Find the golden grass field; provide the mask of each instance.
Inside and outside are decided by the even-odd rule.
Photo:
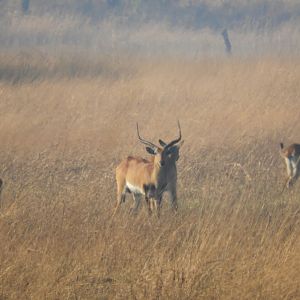
[[[26,52],[18,55],[0,54],[0,160],[1,164],[0,175],[5,182],[1,199],[0,230],[0,299],[300,299],[300,180],[291,189],[281,192],[286,176],[284,163],[278,152],[280,140],[285,143],[300,142],[300,58],[220,59],[199,60],[123,58],[113,59],[106,57],[91,59],[69,55],[62,57]],[[181,123],[184,143],[178,165],[178,213],[173,215],[167,197],[164,198],[161,218],[149,217],[144,204],[136,216],[129,215],[129,210],[133,202],[130,196],[112,223],[111,216],[116,203],[115,168],[122,158],[130,154],[147,156],[143,146],[137,141],[135,125],[139,121],[141,134],[155,142],[160,138],[169,141],[177,136],[177,118]]]

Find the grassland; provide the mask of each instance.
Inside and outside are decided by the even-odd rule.
[[[116,61],[105,58],[60,57],[27,52],[19,55],[2,54],[0,58],[0,159],[1,165],[0,174],[5,183],[1,201],[0,228],[0,299],[300,299],[300,181],[289,191],[280,194],[285,179],[285,167],[278,153],[278,142],[300,141],[300,62],[299,58],[283,59],[268,58],[247,60],[227,59],[199,61],[120,58]],[[146,155],[142,145],[136,141],[135,122],[139,121],[142,134],[153,141],[162,138],[168,141],[177,135],[176,119],[181,121],[184,143],[178,165],[179,212],[173,216],[167,198],[163,201],[162,218],[148,217],[144,206],[136,217],[128,214],[132,202],[129,198],[112,224],[110,219],[116,200],[114,170],[119,161],[129,154]]]

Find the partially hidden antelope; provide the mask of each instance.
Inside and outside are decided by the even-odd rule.
[[[280,155],[284,158],[287,170],[288,177],[286,183],[286,187],[289,188],[293,182],[297,179],[299,170],[298,165],[299,165],[300,155],[300,144],[298,144],[294,143],[287,147],[284,147],[283,143],[280,143]]]
[[[125,202],[126,194],[128,193],[132,193],[135,203],[133,208],[133,212],[137,211],[140,204],[141,196],[145,196],[149,214],[152,212],[151,203],[154,203],[157,211],[157,215],[159,216],[160,212],[162,196],[165,191],[170,192],[171,205],[174,210],[177,210],[177,173],[176,162],[179,157],[179,149],[183,142],[179,143],[181,140],[181,130],[179,120],[178,123],[179,137],[167,144],[160,140],[159,139],[160,147],[146,140],[140,136],[138,123],[137,126],[137,135],[140,142],[146,146],[146,151],[153,157],[149,160],[134,156],[129,156],[120,163],[116,169],[117,193],[117,204],[113,216],[116,214],[122,202]]]

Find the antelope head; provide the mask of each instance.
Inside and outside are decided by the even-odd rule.
[[[139,131],[138,122],[137,125],[137,133],[139,141],[145,145],[146,145],[146,151],[150,154],[154,156],[154,163],[160,167],[163,168],[167,163],[171,161],[176,162],[179,158],[179,150],[181,146],[183,143],[183,141],[181,141],[182,136],[181,135],[181,129],[179,121],[178,122],[178,126],[179,134],[178,138],[174,139],[170,143],[166,143],[160,139],[159,140],[160,147],[156,145],[151,142],[141,138]]]
[[[159,138],[159,143],[163,148],[167,148],[167,152],[166,153],[167,157],[167,161],[169,161],[173,163],[177,161],[180,157],[179,152],[180,148],[183,144],[184,143],[183,139],[181,142],[181,130],[179,121],[178,120],[179,138],[172,141],[168,144],[162,140],[160,139]]]

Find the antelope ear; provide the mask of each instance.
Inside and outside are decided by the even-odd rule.
[[[156,155],[157,153],[157,151],[152,148],[148,147],[146,147],[146,151],[150,154],[152,155]]]
[[[163,141],[160,139],[159,140],[159,144],[163,147],[165,147],[167,144]]]

